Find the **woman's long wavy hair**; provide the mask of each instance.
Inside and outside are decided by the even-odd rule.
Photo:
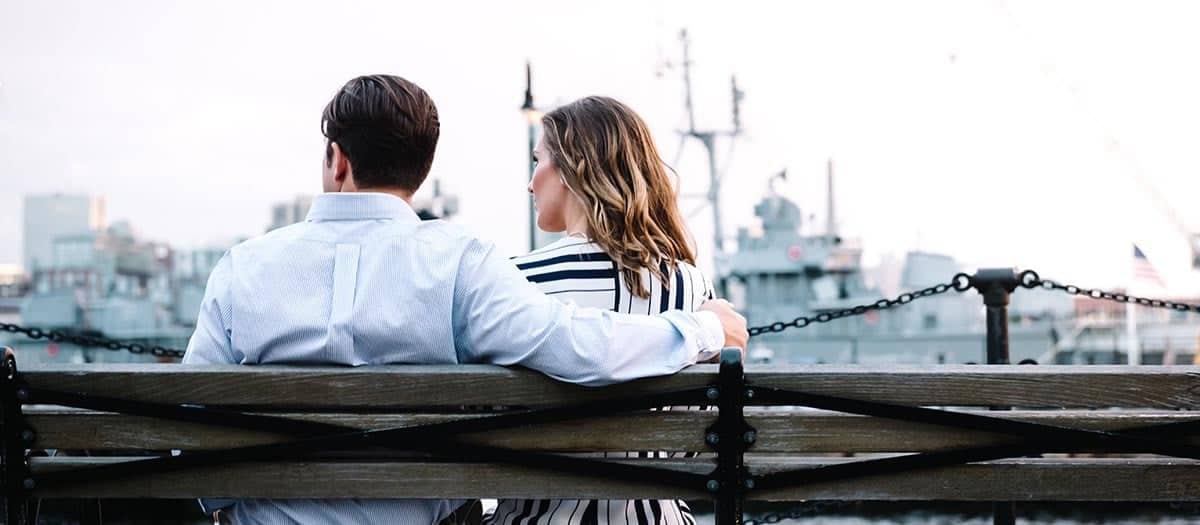
[[[649,298],[649,291],[641,276],[641,269],[647,269],[667,287],[669,283],[667,269],[675,270],[676,260],[695,264],[695,254],[676,202],[675,190],[668,174],[669,168],[661,158],[648,128],[641,118],[627,106],[611,98],[594,96],[581,99],[547,113],[542,119],[546,148],[572,194],[581,201],[586,212],[588,234],[615,260],[632,294],[642,298]]]

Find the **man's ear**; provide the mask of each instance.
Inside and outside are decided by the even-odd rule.
[[[344,186],[351,177],[351,168],[348,160],[341,149],[339,144],[333,141],[330,145],[330,168],[333,174],[335,184],[340,187]]]

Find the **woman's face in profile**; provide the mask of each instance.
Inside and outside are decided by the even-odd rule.
[[[565,211],[570,194],[569,190],[563,181],[560,171],[546,150],[544,138],[538,142],[533,153],[537,163],[533,176],[528,188],[532,196],[537,214],[537,225],[541,230],[549,232],[560,232],[566,229]]]

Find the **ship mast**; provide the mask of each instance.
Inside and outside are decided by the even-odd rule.
[[[826,235],[830,243],[835,243],[838,236],[837,219],[836,215],[834,189],[834,177],[833,158],[827,159],[827,202]]]
[[[733,139],[742,134],[740,111],[740,104],[744,94],[738,87],[735,75],[731,77],[732,117],[733,128],[729,130],[708,130],[696,129],[690,70],[692,63],[690,57],[690,43],[687,30],[683,28],[680,32],[683,56],[682,64],[685,93],[685,107],[688,119],[688,129],[679,132],[685,139],[690,137],[699,141],[705,150],[709,167],[709,188],[705,196],[712,211],[714,259],[724,252],[724,235],[720,201],[721,174],[718,169],[715,148],[717,138],[722,137]],[[718,282],[719,291],[723,296],[726,292],[723,282]]]

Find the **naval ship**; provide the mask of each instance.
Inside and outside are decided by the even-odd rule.
[[[836,229],[833,162],[827,163],[827,216],[825,232],[802,235],[804,214],[793,201],[775,191],[775,181],[786,176],[785,172],[775,176],[754,209],[760,225],[755,233],[745,226],[737,230],[735,250],[715,255],[716,278],[723,282],[728,298],[741,308],[752,326],[876,303],[879,299],[948,282],[956,273],[974,271],[949,255],[918,251],[907,252],[895,278],[889,279],[888,268],[863,269],[861,242],[842,237]],[[838,363],[900,364],[985,363],[984,310],[981,295],[971,290],[920,299],[899,307],[776,333],[765,333],[751,339],[748,355],[751,361],[799,364]],[[1019,289],[1010,296],[1010,362],[1030,360],[1045,364],[1125,364],[1128,344],[1125,305],[1038,289]],[[1137,329],[1142,364],[1192,364],[1200,347],[1200,317],[1183,312],[1138,308]],[[892,286],[885,290],[882,284],[890,281]]]

